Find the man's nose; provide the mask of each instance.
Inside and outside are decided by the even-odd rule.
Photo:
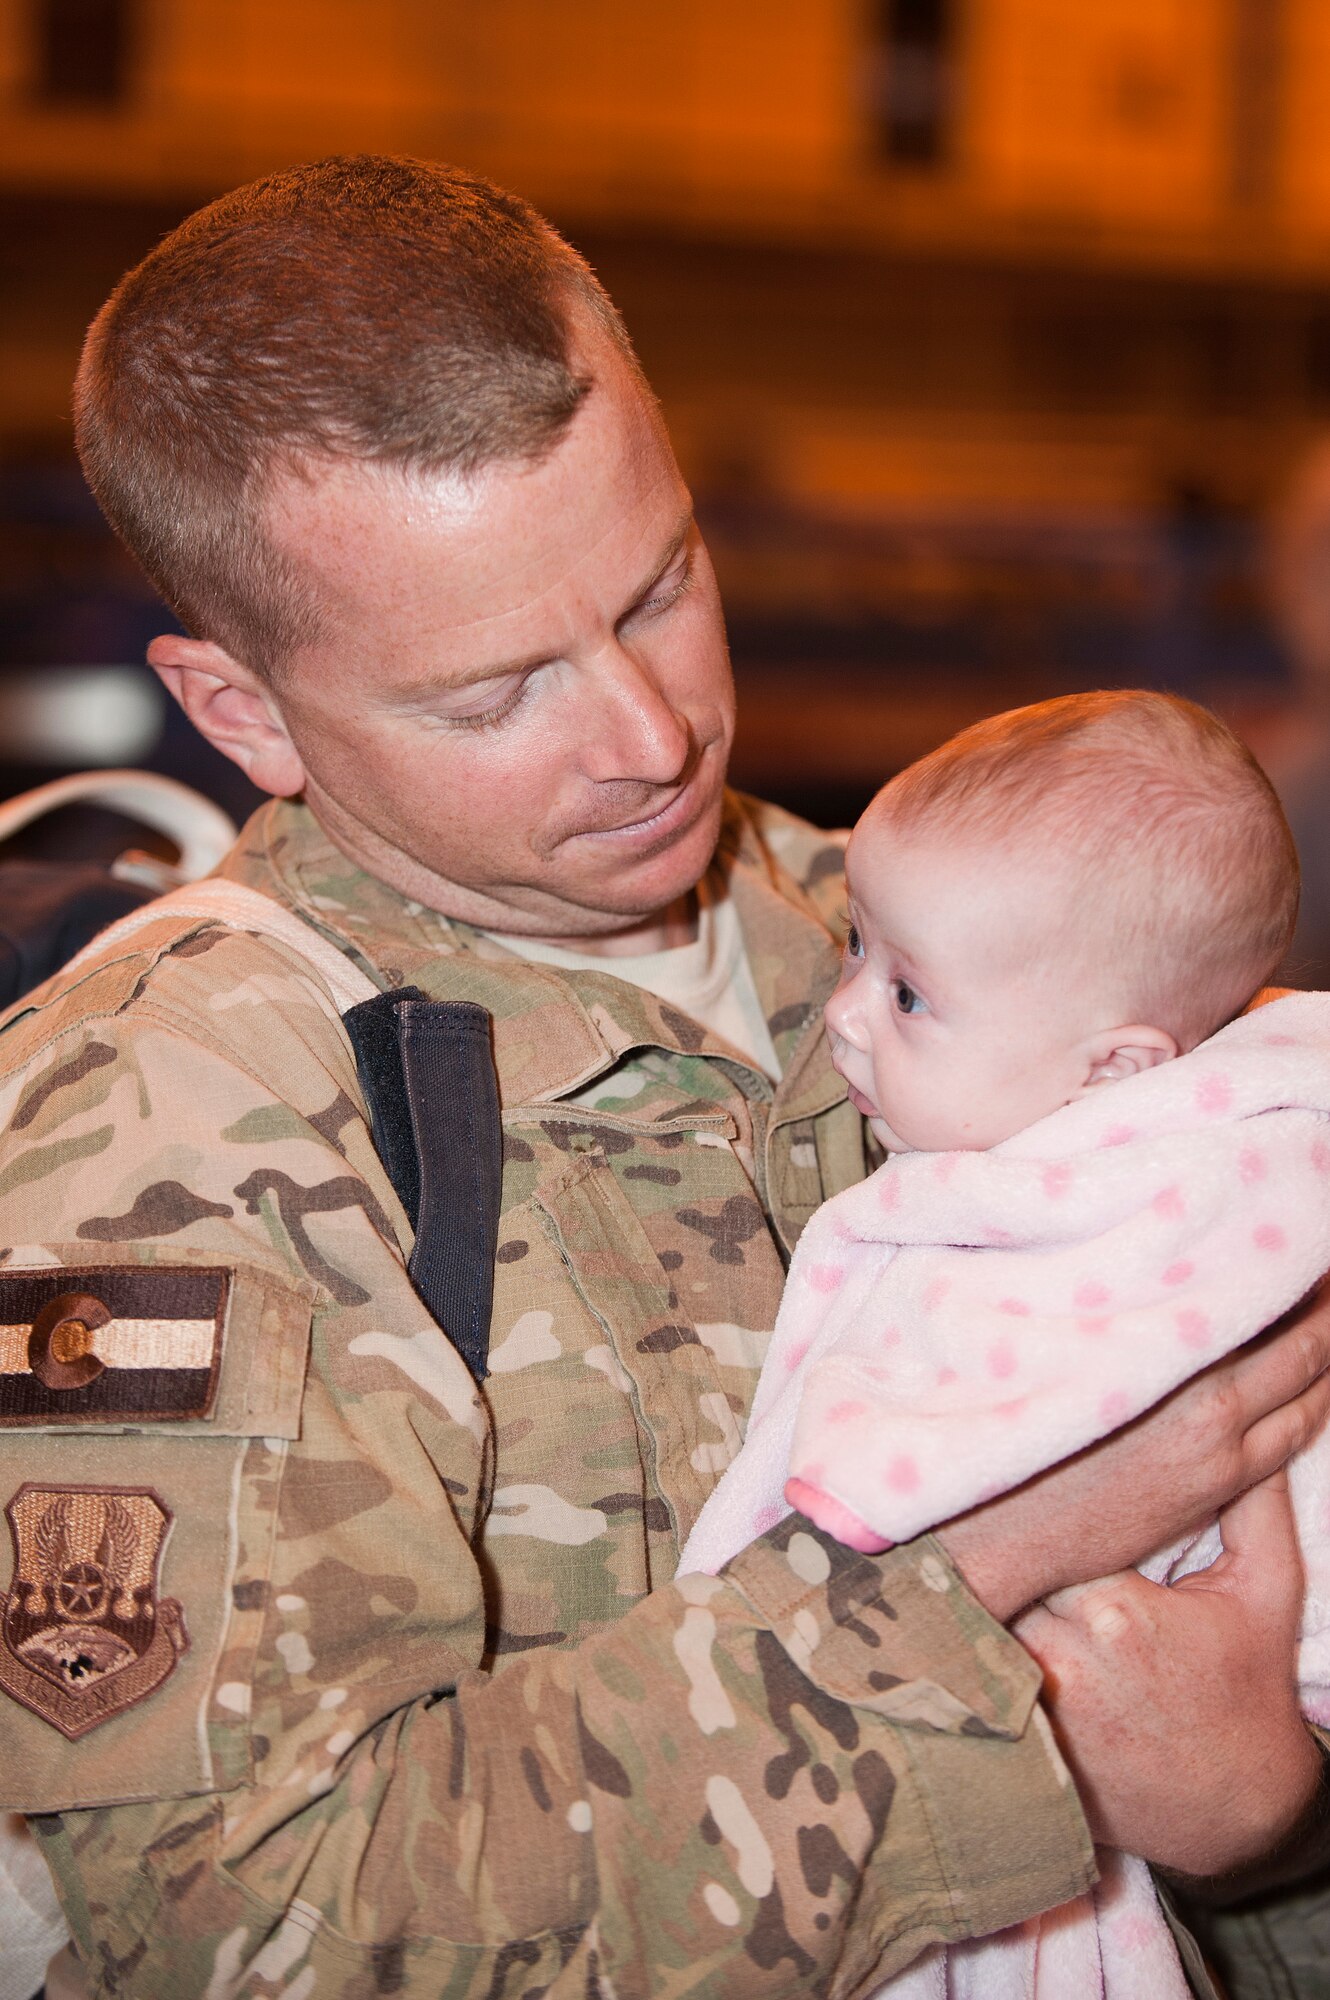
[[[597,781],[632,780],[659,785],[672,784],[684,774],[693,752],[693,734],[686,717],[674,708],[652,672],[616,640],[597,657],[588,685],[591,709],[583,746],[584,769]]]

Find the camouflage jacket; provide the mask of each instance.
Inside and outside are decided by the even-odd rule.
[[[970,1598],[932,1540],[863,1560],[794,1521],[751,1546],[720,1577],[671,1582],[682,1538],[736,1447],[780,1295],[784,1257],[815,1205],[865,1171],[862,1127],[824,1053],[819,1008],[835,975],[839,852],[786,815],[733,799],[720,851],[785,1075],[776,1089],[688,1017],[606,974],[552,972],[403,899],[344,860],[301,806],[273,803],[255,817],[223,871],[284,900],[387,984],[490,1009],[506,1145],[489,1374],[480,1390],[411,1286],[409,1222],[374,1151],[348,1039],[327,990],[286,946],[211,923],[163,918],[22,1003],[0,1032],[0,1293],[0,1454],[15,1556],[0,1636],[0,1801],[34,1814],[95,1994],[175,1996],[507,1996],[864,1994],[933,1941],[989,1932],[1081,1891],[1095,1872],[1085,1821],[1038,1707],[1035,1666]]]

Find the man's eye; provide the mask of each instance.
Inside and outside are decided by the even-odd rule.
[[[892,982],[892,992],[895,1005],[900,1012],[908,1015],[927,1011],[927,1004],[908,982],[898,978]]]
[[[447,716],[444,720],[449,728],[456,730],[482,730],[498,726],[519,708],[532,684],[535,675],[527,674],[507,693],[489,707],[472,713]]]
[[[857,927],[851,924],[848,930],[845,948],[847,956],[860,959],[863,955],[862,941]]]
[[[652,586],[650,595],[639,602],[628,615],[634,617],[641,615],[652,615],[669,608],[685,595],[692,587],[694,577],[691,559],[686,556],[681,567]]]

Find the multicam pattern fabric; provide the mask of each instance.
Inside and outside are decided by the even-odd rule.
[[[793,1520],[752,1546],[718,1578],[672,1579],[682,1539],[739,1442],[793,1242],[816,1205],[865,1171],[862,1128],[825,1056],[818,1016],[835,973],[840,851],[785,815],[733,800],[720,853],[785,1074],[777,1089],[693,1021],[606,973],[554,973],[404,900],[342,859],[301,806],[272,804],[252,821],[225,871],[288,902],[385,983],[478,1002],[492,1012],[506,1151],[488,1379],[480,1390],[408,1281],[411,1228],[372,1147],[349,1044],[327,991],[282,944],[168,919],[29,1000],[0,1033],[0,1234],[5,1269],[56,1271],[71,1294],[89,1267],[232,1273],[217,1393],[204,1415],[146,1424],[36,1421],[0,1432],[1,1499],[29,1486],[151,1490],[175,1518],[159,1581],[188,1619],[189,1649],[143,1704],[73,1742],[0,1694],[0,1763],[15,1804],[35,1814],[96,1994],[506,2000],[506,1996],[862,1994],[933,1941],[994,1929],[1077,1893],[1094,1875],[1088,1833],[1036,1702],[1035,1667],[967,1595],[931,1541],[865,1561]]]

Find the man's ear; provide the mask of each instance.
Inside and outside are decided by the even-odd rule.
[[[152,640],[147,651],[148,663],[200,733],[223,754],[239,765],[258,788],[281,797],[297,795],[305,785],[304,769],[272,693],[252,670],[234,659],[216,643],[170,633]]]
[[[1177,1040],[1165,1030],[1141,1024],[1132,1025],[1104,1031],[1088,1044],[1085,1054],[1085,1073],[1083,1082],[1073,1094],[1074,1098],[1083,1096],[1098,1085],[1122,1080],[1176,1057],[1181,1052]]]

